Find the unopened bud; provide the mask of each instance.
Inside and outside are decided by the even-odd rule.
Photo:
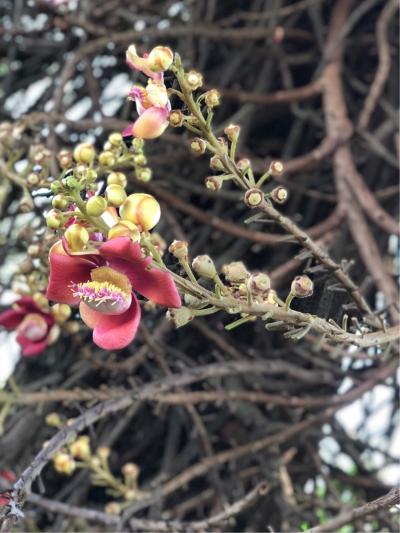
[[[217,273],[214,263],[211,258],[207,255],[200,255],[195,258],[192,263],[192,267],[195,272],[199,275],[207,278],[214,279]]]
[[[56,194],[62,190],[62,185],[59,181],[55,181],[50,185],[50,189],[53,194]]]
[[[63,181],[68,188],[71,189],[75,189],[79,188],[79,183],[75,177],[71,176],[69,177],[68,177],[64,180]],[[86,172],[86,169],[85,170]]]
[[[27,250],[27,254],[31,257],[36,257],[40,254],[41,250],[40,246],[37,244],[32,244],[28,246]]]
[[[44,294],[40,292],[35,292],[33,295],[33,299],[36,304],[41,310],[46,311],[47,311],[49,306],[48,304],[48,300]]]
[[[64,234],[66,240],[71,251],[82,251],[88,242],[89,240],[89,233],[86,228],[82,224],[75,223],[68,227]]]
[[[54,456],[53,460],[53,464],[56,471],[62,474],[67,475],[71,475],[74,471],[76,467],[76,464],[73,458],[68,454],[64,452],[59,452]]]
[[[107,461],[110,455],[111,451],[112,450],[108,447],[106,446],[102,446],[97,449],[97,456],[103,461]]]
[[[144,154],[142,153],[141,153],[134,156],[133,161],[134,164],[140,166],[144,166],[147,162],[147,160]]]
[[[54,209],[47,214],[46,219],[46,223],[49,228],[53,229],[57,229],[61,227],[63,222],[63,218],[61,213]]]
[[[64,209],[68,206],[68,201],[62,194],[58,194],[52,198],[52,205],[54,208],[63,210]]]
[[[218,191],[222,188],[224,180],[222,176],[209,176],[205,178],[205,182],[206,188],[214,192]]]
[[[304,298],[309,297],[313,294],[313,290],[314,286],[313,282],[306,274],[301,276],[296,276],[292,282],[291,287],[291,292],[295,297],[300,298]]]
[[[124,188],[126,188],[127,184],[127,179],[125,174],[121,172],[113,172],[108,175],[107,180],[107,184],[110,185],[119,185]]]
[[[263,296],[263,302],[270,305],[278,305],[278,297],[276,291],[273,289],[268,289],[264,295]]]
[[[211,89],[204,94],[204,99],[207,107],[210,108],[220,105],[221,96],[219,92],[215,89]]]
[[[83,435],[70,445],[70,452],[74,458],[82,460],[88,460],[91,456],[90,440],[87,435]]]
[[[123,139],[122,135],[118,132],[114,132],[110,134],[108,138],[108,142],[113,146],[115,146],[117,147],[121,145],[123,141]]]
[[[54,318],[57,323],[61,324],[65,322],[70,318],[71,314],[71,308],[66,304],[62,304],[56,303],[51,309],[52,314]]]
[[[142,150],[144,146],[144,140],[140,138],[134,138],[132,142],[132,148],[136,151]]]
[[[237,283],[245,281],[250,275],[244,264],[240,261],[236,261],[229,264],[223,265],[222,271],[227,281],[233,283]]]
[[[112,206],[117,207],[121,206],[127,198],[127,194],[122,186],[116,184],[112,184],[108,185],[105,191],[105,195],[108,205]]]
[[[171,65],[172,65],[174,56],[172,51],[170,48],[163,46],[157,46],[151,50],[147,58],[147,64],[149,68],[152,72],[162,72],[168,70]]]
[[[210,168],[213,170],[219,171],[223,171],[224,170],[224,166],[222,162],[220,157],[216,155],[215,155],[210,158]]]
[[[116,161],[114,155],[111,151],[104,151],[100,153],[99,158],[99,162],[101,166],[107,167],[111,167],[115,165]]]
[[[169,252],[180,261],[187,261],[188,259],[188,244],[186,241],[178,240],[174,240],[170,245],[168,249]]]
[[[89,198],[86,204],[86,211],[89,216],[99,217],[100,216],[104,213],[107,207],[107,202],[105,198],[101,196],[91,196],[93,197]]]
[[[122,510],[122,508],[120,504],[116,502],[110,502],[106,504],[104,509],[106,514],[117,516],[121,514]]]
[[[189,308],[185,307],[181,307],[179,308],[169,309],[166,315],[168,320],[172,322],[175,328],[179,328],[185,325],[190,322],[194,318],[194,314]]]
[[[62,169],[67,169],[71,167],[72,166],[73,158],[73,153],[67,150],[62,150],[57,154],[57,158],[60,165]]]
[[[109,230],[108,235],[108,239],[112,239],[118,237],[128,237],[134,242],[139,242],[141,237],[140,232],[137,226],[133,223],[128,220],[122,220],[115,225]]]
[[[184,117],[183,113],[179,110],[172,110],[169,116],[169,124],[173,127],[179,127],[183,126],[184,122]]]
[[[244,201],[247,206],[251,208],[255,208],[260,206],[263,203],[264,199],[264,194],[260,189],[252,188],[254,189],[249,189],[245,194]]]
[[[93,161],[95,157],[95,150],[93,145],[89,143],[82,143],[75,147],[73,154],[74,158],[78,163],[83,164],[90,165]]]
[[[231,124],[225,128],[224,131],[225,135],[227,136],[230,141],[232,141],[238,137],[240,130],[240,126],[232,124]]]
[[[27,176],[26,180],[29,186],[33,187],[37,186],[40,182],[40,176],[36,173],[32,172]]]
[[[201,138],[195,138],[191,143],[191,149],[193,153],[197,155],[201,155],[205,153],[207,146],[207,144],[205,140]]]
[[[59,414],[55,412],[51,412],[53,413],[50,413],[46,416],[45,421],[48,426],[59,428],[62,424],[62,422],[61,418]]]
[[[246,158],[242,158],[237,162],[237,166],[240,171],[243,172],[247,171],[250,168],[251,164],[250,160]]]
[[[275,202],[279,204],[281,204],[285,203],[288,198],[289,194],[287,189],[281,186],[278,186],[271,191],[271,199]]]
[[[161,209],[159,204],[153,196],[142,193],[134,193],[136,194],[129,195],[123,204],[120,209],[120,215],[122,219],[131,221],[135,224],[141,225],[144,230],[148,231],[154,227],[159,221],[161,214]]]
[[[122,466],[121,470],[125,478],[127,478],[130,480],[135,480],[138,478],[139,474],[140,471],[138,466],[134,463],[127,463]]]
[[[152,172],[151,168],[147,167],[143,168],[140,168],[136,170],[136,176],[138,180],[145,183],[150,181],[152,177]]]
[[[252,274],[249,279],[247,284],[249,291],[253,294],[258,294],[263,293],[270,289],[271,285],[270,277],[264,273],[260,273],[256,274]]]
[[[284,166],[282,162],[280,161],[272,161],[269,167],[269,171],[272,176],[279,176],[283,174],[284,170]]]
[[[198,72],[192,70],[187,73],[185,77],[188,88],[193,91],[201,87],[203,83],[203,79],[202,75]]]

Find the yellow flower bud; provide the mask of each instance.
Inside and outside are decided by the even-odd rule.
[[[101,196],[94,196],[88,199],[86,206],[86,211],[89,216],[93,216],[97,217],[102,215],[106,209],[107,207],[107,203],[106,199]]]
[[[283,204],[287,200],[289,195],[288,191],[285,187],[279,186],[278,186],[271,191],[271,197],[273,201],[279,204]]]
[[[242,282],[246,280],[250,275],[250,274],[241,260],[227,264],[223,265],[222,271],[227,281],[234,283]]]
[[[99,162],[101,166],[110,167],[114,166],[116,162],[114,155],[111,151],[104,151],[100,153],[99,158]]]
[[[121,470],[125,478],[127,478],[131,480],[133,479],[137,479],[139,475],[139,466],[134,463],[127,463],[123,465]]]
[[[44,311],[47,311],[49,307],[48,300],[44,294],[40,292],[36,292],[33,296],[33,299],[37,306]]]
[[[169,100],[167,90],[163,82],[154,80],[149,80],[146,89],[146,96],[147,100],[151,105],[160,107],[164,107],[168,105]]]
[[[74,442],[70,446],[70,451],[73,457],[77,459],[84,460],[89,459],[91,456],[90,440],[88,436],[85,435],[80,437]]]
[[[274,176],[279,176],[283,174],[284,170],[284,166],[282,162],[280,161],[272,161],[270,165],[269,170],[270,174]]]
[[[151,230],[158,222],[161,215],[161,210],[159,205],[155,198],[150,195],[143,193],[134,193],[136,194],[129,195],[121,207],[119,213],[123,220],[128,220],[136,224],[140,224],[144,230]]]
[[[74,471],[76,467],[76,464],[73,458],[68,454],[64,452],[59,452],[54,456],[53,460],[53,464],[56,471],[62,474],[71,475]]]
[[[33,187],[37,186],[40,182],[40,177],[37,173],[33,172],[27,176],[26,180],[29,186]]]
[[[137,169],[136,174],[137,179],[140,181],[144,182],[148,182],[151,180],[152,176],[152,171],[150,168],[146,167],[145,168],[141,168]]]
[[[205,153],[207,146],[207,144],[205,140],[201,138],[195,138],[191,143],[191,149],[195,155],[201,155]]]
[[[112,239],[117,237],[126,236],[130,237],[132,241],[136,242],[140,242],[140,232],[137,226],[133,223],[128,220],[122,220],[115,225],[109,230],[108,235],[108,239]]]
[[[95,157],[95,150],[93,145],[89,143],[82,143],[77,145],[73,153],[74,158],[78,163],[90,165],[93,161]]]
[[[213,170],[219,171],[223,171],[224,170],[224,166],[222,162],[220,157],[216,155],[215,155],[210,158],[210,168]]]
[[[154,228],[160,219],[161,215],[161,209],[159,204],[154,197],[150,196],[150,197],[142,199],[138,204],[136,210],[136,214],[138,222],[144,230],[148,231]]]
[[[112,184],[107,186],[105,193],[106,198],[108,205],[116,207],[120,206],[126,201],[127,197],[126,193],[123,187],[116,184]]]
[[[104,509],[107,514],[116,516],[120,515],[120,514],[122,511],[121,505],[117,502],[109,502],[111,503],[107,503]]]
[[[149,69],[153,72],[161,72],[166,70],[172,65],[173,61],[173,53],[171,49],[167,47],[161,46],[157,46],[151,50],[147,58],[147,62]]]
[[[66,304],[62,304],[56,303],[51,309],[52,314],[54,318],[57,323],[61,324],[65,322],[70,318],[71,314],[71,308]]]
[[[222,176],[209,176],[205,178],[205,182],[206,188],[214,192],[218,191],[222,188],[224,180]]]
[[[225,135],[229,138],[228,139],[232,141],[233,140],[238,137],[240,130],[240,126],[232,124],[229,124],[224,130]]]
[[[118,132],[114,132],[108,136],[108,142],[113,146],[119,146],[122,144],[123,140],[123,139],[122,135]]]
[[[296,276],[292,282],[291,287],[291,292],[295,297],[299,298],[303,298],[310,297],[313,293],[314,285],[312,280],[306,275]]]
[[[111,449],[108,447],[106,446],[102,446],[97,449],[97,456],[103,461],[107,461],[111,452]]]
[[[134,156],[133,161],[135,165],[144,166],[147,162],[147,160],[143,153],[141,153]]]
[[[62,194],[58,194],[52,198],[52,205],[54,208],[63,210],[64,209],[68,206],[68,201]]]
[[[108,175],[107,180],[107,184],[110,185],[115,185],[113,184],[119,185],[124,188],[126,188],[127,184],[127,179],[125,174],[121,172],[113,172]]]
[[[48,426],[59,428],[62,424],[62,422],[61,418],[58,413],[54,412],[53,412],[51,413],[50,413],[46,416],[45,421]]]
[[[72,251],[82,251],[89,240],[89,234],[86,228],[80,224],[76,223],[68,227],[65,232],[64,236],[69,246]]]
[[[57,158],[61,167],[61,168],[66,169],[72,166],[73,158],[73,153],[67,150],[62,150],[57,154]]]

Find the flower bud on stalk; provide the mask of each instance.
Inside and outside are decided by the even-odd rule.
[[[203,139],[198,137],[198,138],[193,139],[191,143],[191,148],[192,152],[196,155],[201,155],[205,153],[207,146],[207,142]]]
[[[88,242],[89,240],[89,234],[87,230],[82,224],[75,223],[68,227],[64,234],[64,236],[69,246],[72,251],[82,251]]]
[[[125,192],[124,188],[116,184],[111,184],[113,185],[108,185],[105,192],[105,196],[108,204],[114,207],[119,207],[124,203],[127,198],[126,192]]]
[[[283,174],[284,170],[284,166],[282,162],[280,161],[272,161],[269,167],[269,173],[273,176],[279,176]]]
[[[251,164],[250,160],[246,158],[242,158],[237,162],[237,166],[238,168],[241,172],[245,172],[250,168]]]
[[[107,200],[101,196],[91,196],[93,197],[89,198],[86,204],[86,211],[89,216],[92,216],[97,217],[102,215],[106,209],[107,207]]]
[[[170,245],[168,249],[169,252],[176,258],[181,261],[183,261],[187,262],[188,260],[188,243],[185,241],[178,240],[174,240]]]
[[[222,188],[224,179],[223,176],[209,176],[205,178],[205,182],[206,188],[214,192],[218,191]]]
[[[124,478],[130,482],[135,481],[138,479],[139,473],[140,471],[138,466],[134,463],[127,463],[122,466],[121,470],[123,475],[124,475]]]
[[[271,281],[268,275],[264,273],[260,273],[256,274],[252,274],[248,281],[248,288],[251,294],[257,295],[265,292],[270,289],[271,285]]]
[[[225,128],[224,131],[225,135],[227,136],[230,141],[232,141],[237,138],[240,132],[240,126],[232,124],[231,124]]]
[[[159,204],[155,198],[150,195],[142,193],[134,193],[136,194],[129,195],[120,208],[120,215],[123,220],[128,220],[141,226],[144,230],[148,231],[154,227],[158,222],[161,216],[161,209]]]
[[[204,94],[204,98],[206,105],[208,108],[212,108],[217,106],[220,105],[221,96],[219,92],[215,89],[211,89]]]
[[[152,177],[152,170],[148,167],[144,167],[146,168],[141,168],[137,169],[136,174],[137,179],[142,182],[144,182],[146,183],[150,181]]]
[[[36,187],[40,182],[40,177],[37,173],[33,172],[29,174],[26,179],[28,185],[32,187]]]
[[[203,78],[202,76],[199,72],[192,70],[187,73],[185,77],[188,88],[192,91],[199,89],[203,84]]]
[[[90,440],[88,436],[83,435],[70,445],[70,452],[74,458],[82,460],[88,460],[91,456]]]
[[[197,274],[206,278],[213,279],[217,276],[217,272],[214,263],[211,258],[207,255],[200,255],[195,258],[192,263],[192,268]]]
[[[247,206],[251,208],[255,208],[260,206],[263,203],[264,199],[264,194],[260,189],[252,188],[254,189],[249,189],[245,194],[244,201]]]
[[[133,163],[136,165],[143,166],[147,163],[147,160],[144,154],[142,153],[135,155],[133,159]]]
[[[66,475],[71,475],[74,471],[76,467],[76,464],[73,458],[68,454],[64,452],[58,452],[53,459],[53,463],[55,470],[59,473]]]
[[[286,299],[285,304],[285,310],[289,310],[291,302],[295,298],[303,298],[310,297],[313,293],[314,285],[312,281],[308,276],[303,275],[301,276],[296,276],[292,282],[290,291]]]
[[[219,171],[224,171],[225,169],[220,157],[216,155],[213,155],[210,159],[210,167],[212,170]]]
[[[61,418],[59,414],[55,412],[51,412],[46,416],[45,421],[48,426],[53,427],[60,428],[58,427],[62,426],[62,422]]]
[[[100,153],[99,158],[99,162],[101,166],[110,167],[115,166],[116,162],[114,155],[111,151],[104,151]]]
[[[95,157],[95,150],[93,145],[89,143],[82,143],[75,147],[73,154],[74,158],[77,162],[77,163],[89,165],[92,163]]]
[[[53,229],[57,229],[61,227],[63,222],[63,218],[61,213],[54,209],[47,214],[46,219],[46,223],[49,228]]]
[[[285,187],[278,186],[271,191],[271,199],[275,202],[279,204],[281,204],[285,203],[289,196],[288,191]]]
[[[127,179],[125,174],[121,172],[113,172],[108,175],[107,180],[107,184],[110,185],[119,185],[124,188],[126,188],[127,184]]]
[[[172,110],[169,116],[169,124],[173,127],[179,127],[183,126],[184,122],[184,117],[183,113],[179,110]]]
[[[54,208],[62,210],[67,208],[68,204],[68,200],[62,194],[58,194],[52,198],[52,205]]]
[[[54,318],[57,323],[61,324],[65,322],[70,318],[71,314],[71,309],[69,305],[65,304],[60,304],[56,303],[51,309],[52,314]]]
[[[108,142],[113,146],[117,147],[121,145],[123,141],[123,139],[122,135],[118,132],[114,132],[110,134],[108,138]]]

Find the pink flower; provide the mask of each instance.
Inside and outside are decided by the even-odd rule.
[[[35,302],[32,297],[23,296],[14,304],[12,309],[7,310],[0,314],[0,325],[9,331],[16,330],[17,334],[16,340],[22,348],[22,355],[27,357],[38,355],[44,351],[49,344],[49,337],[51,329],[54,324],[54,319],[51,314],[43,311]]]
[[[162,80],[158,80],[150,79],[146,88],[138,86],[134,86],[129,93],[129,97],[135,101],[137,111],[139,116],[135,122],[127,127],[122,133],[123,136],[132,136],[144,139],[153,139],[159,137],[164,132],[168,125],[168,119],[171,109],[166,87]]]
[[[181,307],[181,301],[171,275],[156,268],[149,268],[151,257],[143,258],[140,245],[131,241],[129,237],[117,237],[102,244],[97,254],[71,255],[66,252],[59,240],[50,251],[50,275],[47,296],[50,300],[71,305],[79,305],[79,310],[84,323],[93,330],[93,340],[99,347],[108,350],[125,348],[135,337],[141,316],[140,306],[136,298],[134,290],[159,305],[170,307]]]

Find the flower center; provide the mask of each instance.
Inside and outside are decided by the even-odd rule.
[[[41,340],[46,336],[48,329],[47,323],[45,319],[40,315],[35,313],[28,313],[24,318],[17,328],[17,332],[22,336],[31,341],[35,342]]]
[[[110,315],[118,315],[123,313],[129,309],[132,299],[132,287],[127,276],[109,267],[98,267],[91,271],[91,281],[84,283],[72,284],[71,288],[73,295],[78,297],[91,308],[99,312]]]

